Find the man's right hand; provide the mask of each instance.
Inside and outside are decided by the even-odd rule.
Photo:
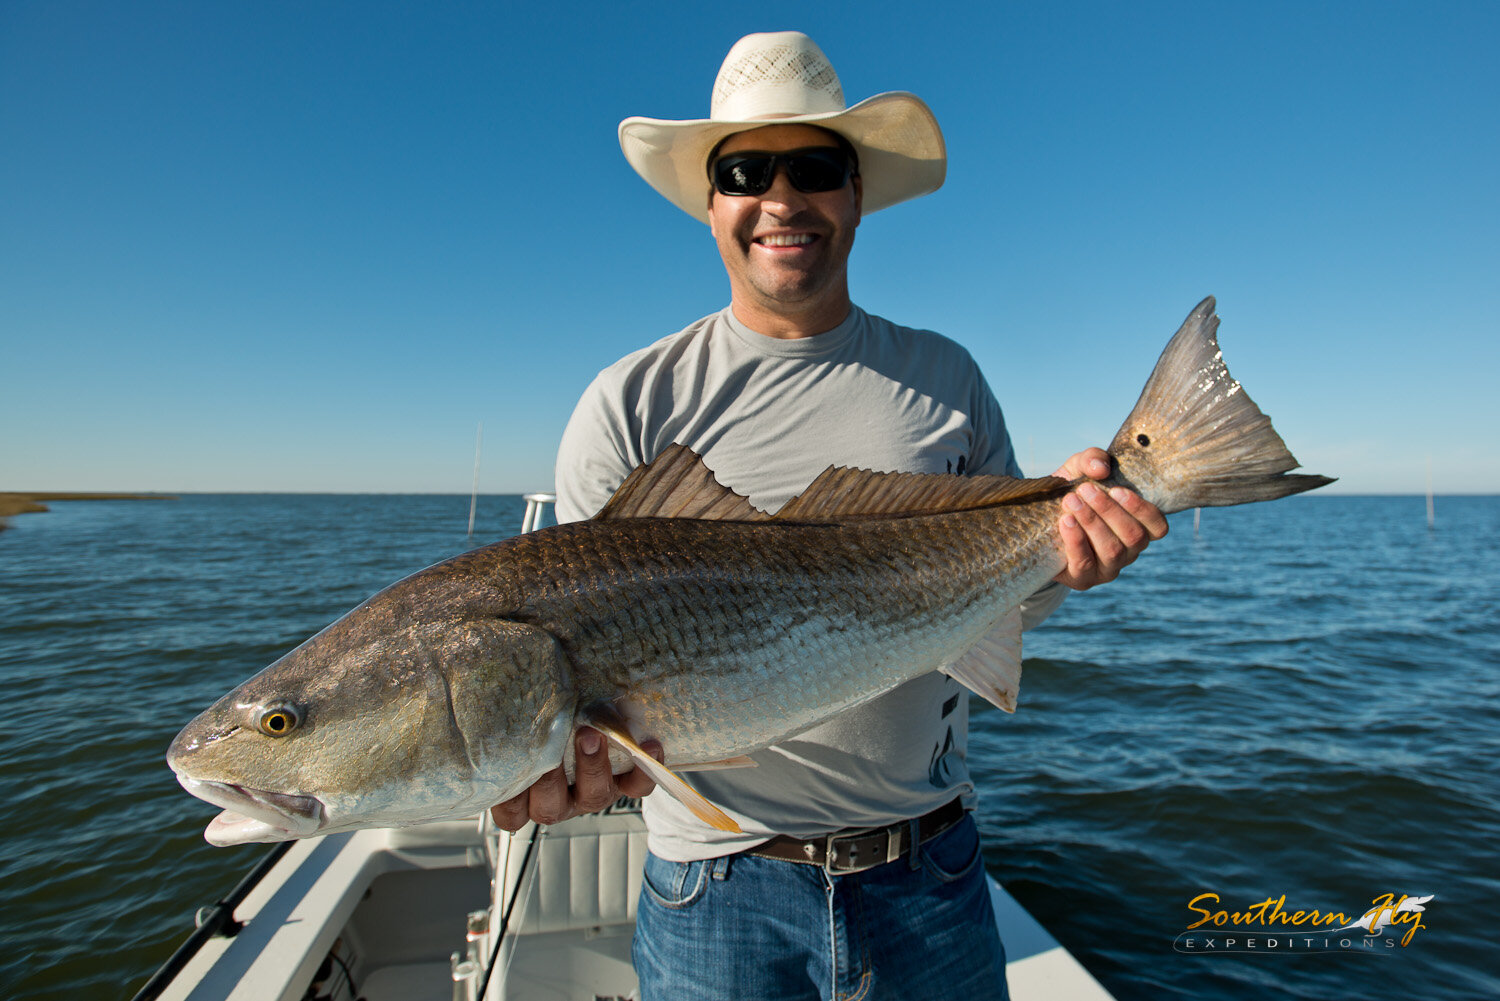
[[[655,783],[643,770],[636,768],[617,776],[612,774],[607,744],[603,736],[593,728],[581,727],[575,736],[576,753],[574,786],[569,787],[562,766],[545,774],[527,790],[491,808],[492,819],[499,828],[514,832],[530,821],[545,825],[555,824],[576,816],[600,811],[622,797],[642,798],[655,788]],[[642,742],[642,748],[659,761],[665,760],[662,745],[656,740]]]

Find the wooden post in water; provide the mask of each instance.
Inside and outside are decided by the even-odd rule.
[[[1200,521],[1201,513],[1201,508],[1194,508],[1194,531],[1195,539],[1199,534]]]
[[[1434,528],[1435,520],[1432,469],[1432,461],[1429,453],[1426,463],[1426,504],[1427,522],[1429,529]]]
[[[468,522],[468,536],[473,537],[477,503],[477,492],[480,464],[480,455],[482,440],[482,420],[478,425],[476,433],[476,448],[471,495],[471,503]]]

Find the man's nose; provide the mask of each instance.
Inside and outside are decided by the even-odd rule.
[[[760,197],[763,205],[784,207],[789,212],[799,211],[807,205],[807,197],[791,183],[788,169],[784,163],[777,163],[771,185]]]

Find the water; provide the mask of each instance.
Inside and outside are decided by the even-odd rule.
[[[1500,565],[1500,497],[1438,498],[1436,530],[1427,529],[1422,498],[1310,497],[1205,513],[1195,539],[1190,512],[1173,517],[1173,533],[1113,585],[1073,599],[1029,640],[1020,712],[1008,717],[976,701],[971,749],[981,783],[980,816],[990,870],[1120,998],[1338,998],[1391,991],[1437,1000],[1500,996],[1489,909],[1500,894],[1500,754]],[[174,732],[209,702],[389,581],[468,547],[466,496],[190,496],[174,502],[57,502],[50,513],[15,517],[0,539],[0,802],[7,804],[0,864],[0,997],[127,998],[190,930],[194,910],[223,894],[264,848],[211,849],[200,836],[214,809],[182,793],[161,759]],[[1436,894],[1409,946],[1347,954],[1179,954],[1172,945],[1194,917],[1186,903],[1203,892],[1218,893],[1227,911],[1286,894],[1286,909],[1365,910],[1379,893]],[[476,539],[496,539],[519,530],[520,498],[484,498]]]

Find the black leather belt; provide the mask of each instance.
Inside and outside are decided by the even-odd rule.
[[[899,859],[911,849],[911,821],[906,820],[885,827],[869,829],[848,829],[806,840],[779,836],[745,852],[745,854],[823,867],[830,874],[847,874],[861,871]],[[960,799],[955,799],[918,819],[918,843],[924,843],[958,824],[966,815]]]

